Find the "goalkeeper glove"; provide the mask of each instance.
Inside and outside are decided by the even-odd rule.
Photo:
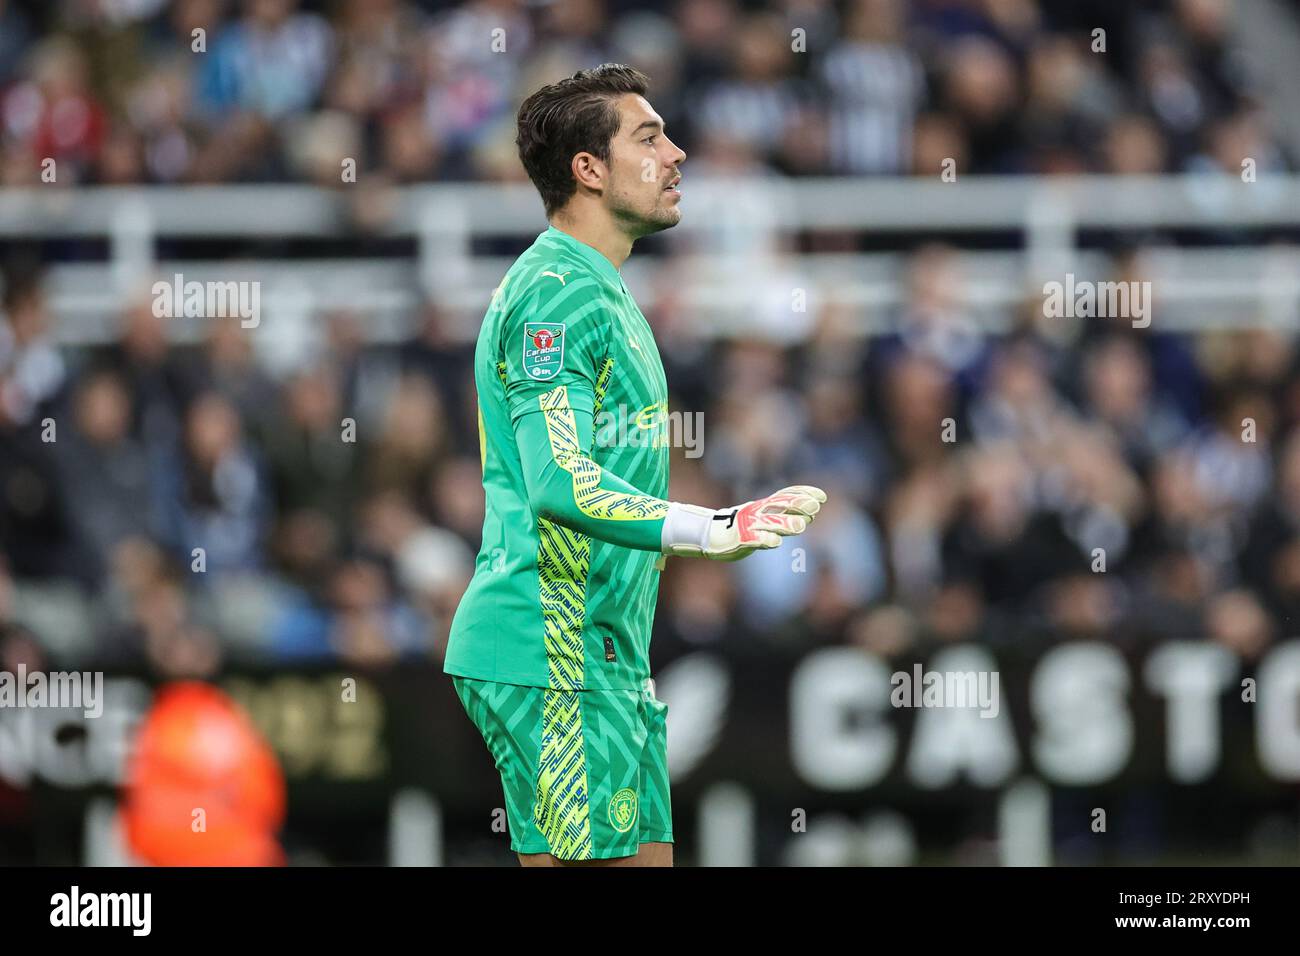
[[[776,548],[783,537],[802,533],[815,517],[827,495],[816,487],[799,485],[785,488],[769,496],[729,508],[715,510],[671,501],[663,527],[663,552],[668,555],[701,557],[723,561],[740,560],[758,550]]]

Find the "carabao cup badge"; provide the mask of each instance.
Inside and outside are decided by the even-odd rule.
[[[565,329],[563,323],[525,322],[524,331],[523,368],[528,377],[538,380],[548,380],[556,376],[562,367],[565,335]]]

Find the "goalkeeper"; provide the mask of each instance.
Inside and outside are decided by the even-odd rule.
[[[667,413],[667,386],[655,339],[618,272],[637,238],[671,227],[681,219],[680,169],[686,155],[666,136],[662,121],[644,97],[648,80],[630,67],[607,64],[537,90],[519,109],[517,142],[524,167],[541,194],[550,225],[515,262],[493,294],[477,343],[474,368],[485,501],[483,536],[474,575],[454,617],[444,667],[501,773],[512,847],[526,866],[577,863],[671,866],[673,841],[666,750],[666,706],[654,697],[647,655],[661,569],[666,555],[735,561],[805,530],[826,497],[816,487],[794,486],[745,504],[717,510],[668,501],[669,450],[658,434]],[[625,409],[644,439],[593,448],[594,418],[609,408]]]

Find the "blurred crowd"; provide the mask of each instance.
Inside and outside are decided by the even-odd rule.
[[[434,652],[470,574],[483,514],[473,393],[464,346],[443,346],[433,313],[425,335],[394,351],[364,349],[355,314],[324,315],[321,357],[278,379],[258,362],[250,332],[237,321],[215,320],[202,347],[176,347],[147,300],[122,317],[120,339],[101,349],[64,349],[53,344],[46,292],[36,269],[20,265],[8,274],[0,333],[0,628],[14,653],[63,655],[123,666],[144,662],[168,675],[208,675],[227,658],[334,659],[381,663],[402,654]]]
[[[665,643],[687,646],[716,639],[773,648],[849,642],[889,657],[928,651],[950,641],[979,640],[1013,654],[1037,655],[1048,643],[1078,637],[1112,641],[1133,652],[1165,639],[1211,639],[1251,661],[1289,633],[1300,606],[1300,356],[1295,332],[1262,327],[1182,336],[1108,319],[1045,319],[1040,296],[1028,295],[1004,336],[982,335],[966,303],[958,258],[951,249],[929,245],[912,255],[908,300],[888,317],[889,334],[867,341],[851,334],[848,310],[825,307],[808,342],[795,347],[736,341],[711,358],[687,402],[708,409],[702,467],[676,473],[694,499],[714,500],[796,479],[820,484],[832,493],[826,514],[807,535],[806,574],[790,574],[791,553],[757,554],[731,573],[709,565],[666,577],[671,594],[660,607]],[[1115,256],[1114,280],[1143,281],[1141,250],[1123,250]],[[690,381],[671,342],[664,349],[671,383]],[[712,482],[708,495],[696,492],[695,480]]]
[[[793,0],[761,6],[694,0],[674,6],[611,2],[421,4],[388,0],[16,4],[0,0],[0,181],[31,183],[48,155],[77,182],[337,181],[341,157],[356,157],[361,176],[394,181],[522,178],[513,143],[514,106],[524,91],[582,65],[623,59],[653,75],[653,102],[694,161],[725,156],[789,175],[935,173],[946,156],[967,172],[1156,172],[1215,166],[1235,173],[1246,154],[1263,169],[1289,166],[1262,121],[1216,0],[1076,5],[1007,0]],[[911,253],[904,301],[876,318],[886,334],[864,338],[861,317],[829,295],[816,302],[805,336],[701,338],[669,288],[649,307],[676,411],[703,415],[702,457],[674,450],[672,498],[721,507],[800,481],[825,486],[832,500],[804,540],[731,566],[673,560],[663,575],[654,651],[660,662],[689,648],[725,646],[738,655],[850,642],[890,656],[969,638],[1017,650],[1068,637],[1100,637],[1132,647],[1163,638],[1212,638],[1250,659],[1286,634],[1300,605],[1300,358],[1295,335],[1267,329],[1182,335],[1103,319],[1043,319],[1041,296],[1028,295],[1004,334],[990,336],[972,310],[955,250],[931,244]],[[452,614],[474,567],[483,515],[471,350],[434,305],[424,307],[400,346],[367,345],[364,314],[322,312],[314,355],[288,368],[260,361],[253,330],[215,319],[199,344],[177,344],[146,301],[128,309],[109,344],[74,348],[57,344],[47,281],[36,261],[10,261],[0,302],[0,668],[43,661],[145,667],[165,677],[210,676],[231,660],[386,662],[441,653]],[[1141,248],[1115,249],[1113,279],[1143,279]],[[805,27],[808,56],[791,51],[792,28]],[[1106,54],[1091,52],[1095,26],[1105,30]],[[190,50],[197,27],[206,29],[205,52]]]
[[[408,0],[103,0],[0,0],[0,184],[38,183],[43,159],[56,159],[60,183],[342,182],[344,160],[354,160],[360,182],[522,179],[513,147],[515,106],[541,83],[603,61],[630,62],[652,76],[651,99],[688,155],[727,157],[792,175],[938,174],[946,160],[967,173],[1158,172],[1216,168],[1238,173],[1242,156],[1253,157],[1259,171],[1291,166],[1260,113],[1256,76],[1233,42],[1228,0],[1093,0],[1083,3],[1024,0],[679,0],[675,4],[632,0],[484,0],[457,4]]]
[[[823,516],[800,541],[733,565],[671,560],[663,575],[654,651],[660,662],[703,646],[745,656],[849,642],[892,657],[966,639],[1031,653],[1048,641],[1092,636],[1136,649],[1163,638],[1212,639],[1251,660],[1285,635],[1300,606],[1300,354],[1295,333],[1265,328],[1179,335],[1111,319],[1044,319],[1041,298],[1028,295],[1005,334],[986,335],[970,310],[958,254],[935,244],[911,254],[906,299],[884,318],[887,334],[864,338],[852,310],[830,299],[816,310],[810,336],[791,343],[762,335],[703,339],[666,295],[649,311],[666,367],[673,411],[701,415],[700,451],[674,448],[671,497],[721,507],[797,481],[821,485],[831,494]],[[321,314],[322,348],[281,377],[264,367],[239,320],[214,320],[202,344],[176,345],[146,303],[123,316],[121,339],[94,349],[55,346],[41,273],[30,268],[8,276],[0,340],[0,654],[147,666],[169,676],[208,675],[229,659],[388,661],[407,655],[438,656],[479,545],[483,509],[470,344],[447,339],[439,309],[427,307],[409,341],[394,346],[364,345],[355,313]],[[1142,281],[1141,250],[1117,254],[1113,279]]]

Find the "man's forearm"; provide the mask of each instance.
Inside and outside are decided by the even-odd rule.
[[[824,492],[809,486],[792,486],[761,499],[719,510],[668,501],[645,493],[601,467],[591,457],[594,397],[588,388],[561,385],[534,398],[535,407],[521,406],[515,415],[515,430],[530,506],[537,515],[594,538],[628,548],[728,561],[741,559],[756,550],[776,547],[783,536],[802,533],[826,499]]]

